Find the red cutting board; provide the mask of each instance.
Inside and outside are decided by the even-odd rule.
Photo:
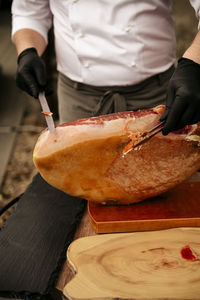
[[[178,227],[200,227],[200,181],[196,181],[192,182],[184,182],[180,184],[173,189],[165,193],[158,197],[153,198],[134,204],[127,206],[105,206],[89,202],[88,203],[88,210],[92,226],[96,233],[128,232],[133,231],[138,231],[157,230]]]

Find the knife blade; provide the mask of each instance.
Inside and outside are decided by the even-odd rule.
[[[138,149],[136,148],[142,145],[148,141],[154,136],[160,132],[161,132],[164,125],[165,121],[163,121],[161,122],[149,130],[145,132],[143,132],[139,138],[134,142],[135,143],[131,142],[127,145],[126,146],[123,150],[122,158],[123,157],[125,157],[125,155],[134,149]]]
[[[148,141],[154,136],[163,130],[161,129],[163,128],[160,128],[158,129],[152,133],[150,134],[148,134],[140,139],[140,140],[134,143],[132,149],[136,148],[136,147],[140,146]]]
[[[55,126],[54,121],[52,115],[54,114],[50,111],[47,100],[46,99],[45,94],[46,93],[43,92],[39,93],[39,99],[42,109],[42,113],[44,114],[48,128],[50,133],[53,133],[55,129]]]
[[[142,136],[139,140],[134,143],[132,149],[133,149],[147,142],[148,141],[154,136],[160,132],[161,132],[164,126],[165,121],[163,121],[161,122],[154,127],[152,128],[148,131],[142,134]]]

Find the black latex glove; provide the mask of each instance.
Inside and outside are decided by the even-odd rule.
[[[200,121],[200,65],[189,59],[185,58],[181,58],[178,62],[178,65],[173,75],[169,82],[168,90],[167,94],[166,109],[164,113],[161,117],[160,121],[166,120],[165,126],[164,126],[162,131],[163,135],[167,135],[169,132],[184,128],[187,125],[194,124]]]
[[[38,98],[39,92],[45,91],[46,96],[47,95],[51,93],[49,88],[47,88],[47,81],[45,69],[45,65],[42,59],[39,57],[35,48],[28,48],[23,51],[20,54],[17,61],[18,65],[16,77],[16,82],[18,87],[29,94],[35,98]]]

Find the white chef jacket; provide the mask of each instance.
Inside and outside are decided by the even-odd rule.
[[[37,31],[47,40],[47,34],[53,22],[55,39],[55,45],[57,61],[57,69],[64,74],[73,80],[84,83],[97,86],[128,85],[136,84],[154,75],[166,70],[174,63],[176,55],[176,44],[173,19],[171,15],[171,0],[61,0],[14,0],[12,6],[12,35],[18,30],[24,28],[29,28]],[[191,4],[194,6],[197,16],[199,16],[200,0],[190,0]]]

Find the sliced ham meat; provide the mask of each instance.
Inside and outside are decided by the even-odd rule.
[[[160,194],[172,188],[189,177],[200,168],[200,123],[190,126],[182,130],[171,133],[167,136],[164,136],[160,133],[144,144],[130,151],[130,148],[135,140],[139,136],[159,123],[159,120],[164,110],[164,106],[160,105],[152,109],[141,110],[136,112],[123,112],[85,119],[80,120],[58,126],[52,134],[47,130],[42,132],[35,146],[33,157],[35,165],[44,179],[53,186],[69,194],[102,204],[128,204],[138,202],[143,200]]]

